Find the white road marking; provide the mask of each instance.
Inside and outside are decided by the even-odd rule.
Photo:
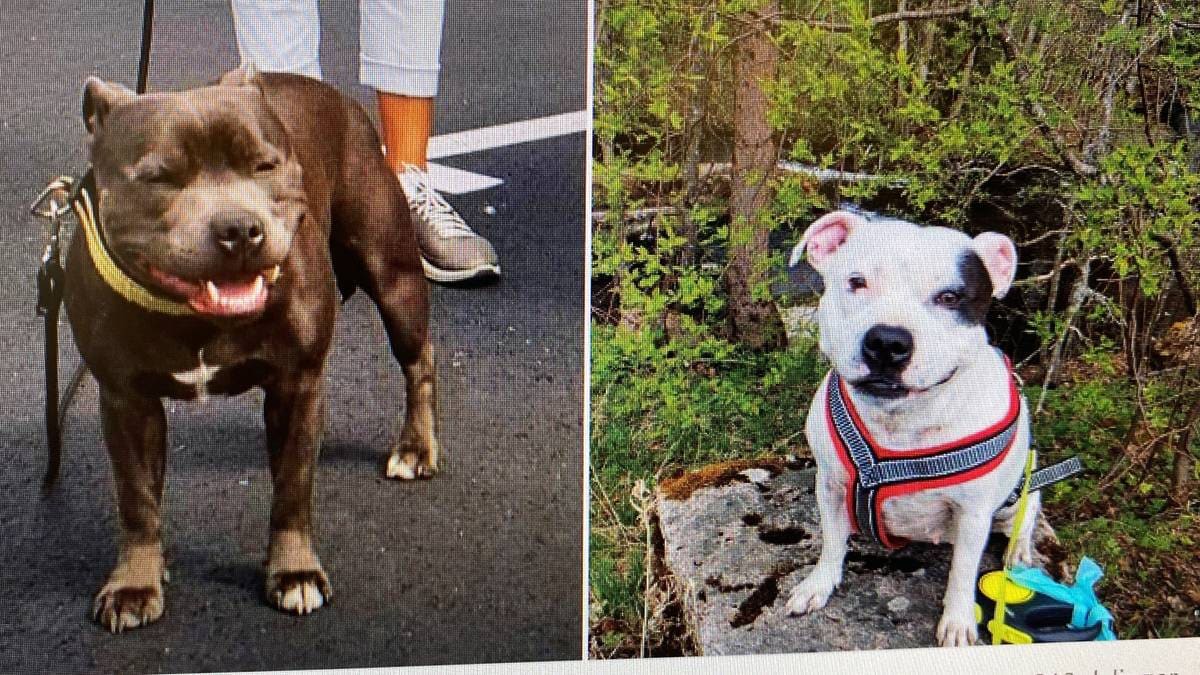
[[[429,160],[471,153],[556,137],[586,130],[589,118],[586,110],[574,112],[436,136],[430,139],[427,154]]]
[[[427,166],[427,171],[431,185],[438,192],[444,194],[459,195],[488,189],[502,184],[504,180],[435,163],[429,162]]]
[[[585,110],[436,136],[429,140],[427,156],[430,160],[472,153],[552,138],[585,131],[589,121],[589,113]],[[490,188],[504,183],[501,179],[429,162],[428,169],[433,187],[439,192],[458,195]]]

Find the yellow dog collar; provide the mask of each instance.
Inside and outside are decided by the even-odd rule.
[[[94,209],[89,190],[85,188],[79,190],[73,204],[75,212],[82,227],[89,253],[94,267],[106,284],[127,301],[149,311],[170,315],[178,316],[194,314],[193,310],[185,303],[164,298],[152,292],[134,280],[119,267],[105,246],[99,230],[99,222]]]

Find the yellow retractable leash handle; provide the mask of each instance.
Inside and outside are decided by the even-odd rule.
[[[1010,579],[1011,559],[1024,522],[1027,509],[1028,498],[1034,463],[1034,452],[1031,447],[1027,454],[1021,492],[1018,502],[1010,537],[1006,549],[1003,562],[1002,574],[1003,578],[1000,590],[996,595],[995,607],[992,620],[988,623],[989,631],[992,636],[992,645],[1002,644],[1006,632],[1005,615],[1009,588],[1014,585]]]
[[[1002,569],[983,574],[977,582],[975,616],[981,632],[991,636],[991,644],[1020,644],[1089,641],[1114,638],[1102,637],[1105,627],[1104,618],[1111,620],[1111,616],[1097,601],[1095,609],[1101,610],[1100,620],[1084,626],[1077,626],[1073,623],[1080,606],[1074,596],[1062,597],[1045,589],[1039,591],[1037,582],[1033,582],[1022,573],[1020,583],[1012,578],[1012,558],[1023,527],[1036,527],[1036,515],[1027,523],[1029,493],[1033,484],[1034,453],[1031,449],[1026,461],[1024,478],[1016,504],[1011,535],[1004,556]],[[1095,565],[1085,558],[1084,563]]]

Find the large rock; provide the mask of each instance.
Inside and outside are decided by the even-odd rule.
[[[711,655],[926,647],[933,646],[951,555],[950,547],[915,544],[894,553],[852,536],[842,584],[824,609],[803,617],[787,616],[786,601],[791,589],[802,580],[820,554],[820,526],[814,494],[815,470],[779,461],[724,463],[662,482],[658,496],[658,510],[663,540],[663,562],[677,584],[688,626],[701,653]],[[999,568],[999,542],[993,540],[983,564],[987,569]]]

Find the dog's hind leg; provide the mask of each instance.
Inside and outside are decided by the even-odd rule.
[[[431,477],[438,471],[439,447],[436,435],[436,366],[431,345],[427,341],[422,347],[416,358],[402,364],[406,379],[407,402],[404,426],[396,443],[392,449],[386,467],[386,476],[405,480]]]
[[[161,400],[130,393],[118,393],[101,385],[100,402],[104,434],[111,460],[116,488],[121,535],[117,563],[95,599],[92,616],[112,633],[148,624],[160,618],[164,609],[163,584],[165,571],[161,539],[161,505],[163,497],[166,448],[166,422]]]
[[[1002,510],[997,517],[993,530],[1002,532],[1010,539],[1016,536],[1017,540],[1013,548],[1013,558],[1010,563],[1023,566],[1033,566],[1039,563],[1044,563],[1045,559],[1039,559],[1035,544],[1035,535],[1056,539],[1053,531],[1040,515],[1040,492],[1029,492],[1026,510],[1019,532],[1014,535],[1017,506],[1013,506]]]
[[[333,241],[357,263],[354,273],[357,282],[376,304],[386,329],[393,354],[402,367],[406,380],[406,406],[404,424],[386,462],[387,477],[405,480],[433,477],[439,467],[439,446],[437,438],[437,404],[435,356],[428,329],[428,286],[424,278],[406,201],[399,186],[380,156],[376,167],[365,166],[352,183],[363,190],[352,199],[339,199],[334,211]]]

